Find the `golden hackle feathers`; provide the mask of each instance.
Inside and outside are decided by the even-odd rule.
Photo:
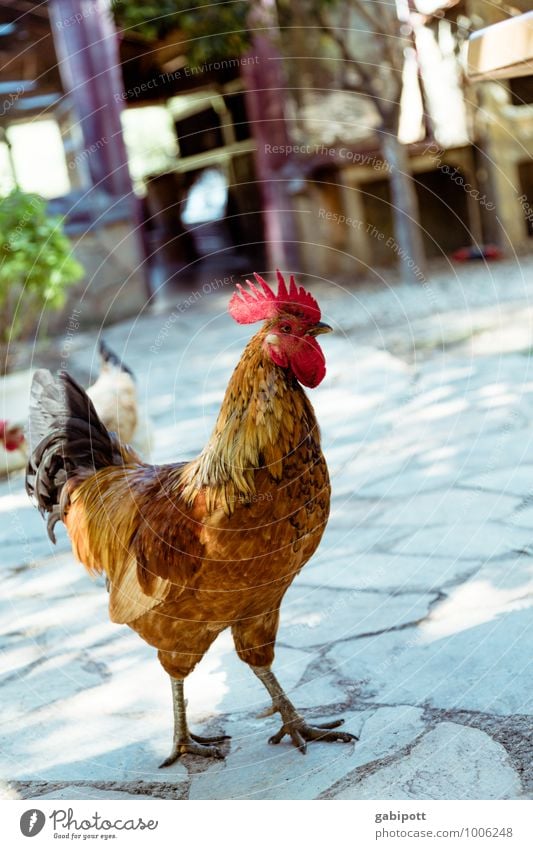
[[[275,367],[265,356],[262,342],[267,331],[263,329],[252,338],[230,380],[212,436],[204,449],[197,459],[188,464],[177,482],[187,503],[191,504],[200,491],[206,490],[206,507],[211,511],[219,502],[226,513],[231,513],[235,503],[255,495],[255,474],[258,466],[265,466],[273,479],[280,480],[283,473],[283,458],[291,451],[296,428],[313,428],[314,415],[310,402],[286,373]]]

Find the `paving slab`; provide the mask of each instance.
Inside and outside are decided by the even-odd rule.
[[[470,587],[458,588],[452,596],[435,605],[427,619],[413,627],[376,636],[337,643],[329,649],[327,657],[336,664],[343,678],[360,682],[363,703],[430,705],[449,710],[461,709],[499,716],[533,713],[533,701],[531,686],[532,660],[523,649],[530,636],[531,620],[531,596],[525,600],[519,586],[512,593],[494,590],[489,583],[474,578]]]
[[[217,772],[203,773],[194,777],[191,784],[190,798],[250,798],[273,799],[293,798],[300,799],[316,798],[349,771],[397,752],[414,740],[425,729],[419,710],[406,707],[394,709],[381,709],[355,713],[344,713],[346,730],[359,736],[359,742],[352,744],[310,744],[305,757],[286,742],[266,748],[264,734],[276,732],[280,720],[272,719],[266,726],[263,720],[260,734],[257,733],[257,725],[248,724],[249,733],[232,743],[231,751],[225,763],[217,766]],[[324,720],[336,717],[324,714]]]
[[[343,799],[514,799],[521,793],[521,785],[517,774],[511,765],[504,748],[481,731],[450,723],[442,723],[428,733],[403,757],[359,779],[355,775],[353,782],[346,780],[342,789],[337,792],[333,791],[327,798]]]
[[[471,562],[452,557],[441,557],[404,555],[393,552],[384,554],[367,552],[353,552],[347,546],[322,550],[306,568],[301,580],[308,586],[353,590],[371,591],[376,590],[392,593],[413,592],[430,593],[463,580],[475,571],[485,561],[481,560]]]

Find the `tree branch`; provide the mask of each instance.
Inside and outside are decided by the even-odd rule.
[[[382,12],[383,22],[375,18],[373,14],[369,11],[367,4],[362,0],[350,0],[350,4],[354,7],[356,11],[374,30],[373,34],[382,36],[384,51],[393,70],[399,71],[398,52],[396,49],[396,42],[400,36],[396,32],[396,25],[397,19],[394,12],[391,14],[387,9]]]
[[[352,4],[356,9],[359,15],[365,19],[368,24],[373,27],[375,32],[379,33],[384,36],[388,36],[388,30],[384,28],[380,21],[374,17],[367,7],[363,0],[352,0]]]
[[[353,57],[344,39],[340,34],[327,20],[322,9],[316,11],[322,31],[331,38],[338,48],[344,61],[354,67],[362,80],[360,87],[364,92],[370,96],[381,117],[383,117],[383,110],[380,97],[374,86],[371,74],[367,70],[363,63]]]

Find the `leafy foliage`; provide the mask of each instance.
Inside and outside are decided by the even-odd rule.
[[[15,189],[5,198],[0,201],[0,343],[4,344],[21,337],[32,330],[36,320],[44,310],[57,309],[64,303],[66,287],[83,277],[83,267],[73,258],[71,244],[63,231],[61,218],[47,216],[46,202],[42,197]]]
[[[112,0],[112,10],[116,23],[121,29],[135,32],[150,40],[160,39],[172,30],[179,29],[187,41],[184,49],[191,64],[201,64],[211,60],[242,55],[250,47],[250,35],[247,29],[247,16],[251,5],[245,0],[224,0],[214,3],[207,0],[156,0],[156,2],[140,3],[136,0]]]

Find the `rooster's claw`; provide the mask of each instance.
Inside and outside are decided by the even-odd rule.
[[[269,744],[279,744],[285,735],[289,735],[294,745],[304,754],[306,754],[308,741],[345,742],[357,741],[359,739],[355,735],[345,732],[340,732],[332,730],[338,727],[344,723],[343,719],[332,722],[314,725],[309,725],[305,723],[303,719],[297,719],[283,724],[280,730],[268,740]]]
[[[177,761],[182,755],[189,754],[204,757],[211,757],[217,759],[224,759],[225,755],[215,744],[231,739],[228,735],[224,735],[213,737],[203,737],[189,733],[189,738],[176,743],[169,757],[159,765],[160,769],[171,765]]]

